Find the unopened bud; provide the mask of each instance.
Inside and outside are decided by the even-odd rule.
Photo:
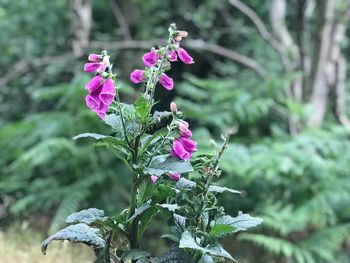
[[[178,112],[177,111],[177,106],[175,102],[171,102],[170,107],[171,111],[174,113]]]
[[[180,42],[182,39],[182,37],[178,35],[175,37],[175,41]]]

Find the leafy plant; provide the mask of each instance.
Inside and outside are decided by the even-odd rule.
[[[112,128],[113,135],[105,135],[93,133],[80,134],[74,139],[91,138],[97,141],[96,145],[106,147],[125,164],[132,178],[131,193],[129,208],[122,211],[111,217],[106,217],[102,210],[92,209],[84,210],[69,216],[65,221],[71,225],[61,230],[43,242],[42,251],[46,253],[47,246],[54,240],[67,240],[87,244],[95,250],[96,262],[124,262],[128,261],[137,262],[169,261],[182,262],[186,257],[190,261],[214,262],[212,260],[235,259],[220,245],[219,240],[224,236],[249,229],[259,224],[263,221],[240,212],[236,218],[227,215],[223,207],[218,205],[217,195],[226,191],[233,193],[240,193],[229,188],[212,185],[213,180],[220,176],[219,162],[228,143],[229,135],[226,136],[223,146],[218,150],[198,156],[190,162],[192,155],[196,150],[196,142],[190,139],[192,134],[188,123],[181,119],[182,115],[174,102],[170,106],[171,112],[152,112],[152,108],[155,103],[154,96],[156,85],[158,81],[166,90],[172,90],[174,85],[172,78],[165,74],[171,67],[171,63],[179,59],[186,64],[194,63],[192,57],[180,46],[182,38],[187,37],[187,32],[176,29],[175,25],[170,25],[167,45],[154,48],[143,56],[143,62],[147,67],[143,69],[135,69],[129,77],[135,83],[145,83],[145,89],[132,104],[121,103],[119,96],[119,88],[115,89],[116,74],[112,73],[112,67],[106,50],[99,54],[89,54],[90,63],[85,64],[84,71],[97,73],[85,87],[89,93],[86,97],[86,104],[91,109]],[[173,232],[164,236],[169,238],[177,245],[177,249],[172,249],[165,255],[156,259],[151,257],[149,253],[140,249],[140,241],[152,218],[159,213],[170,220]],[[193,172],[193,181],[184,178],[184,174]]]

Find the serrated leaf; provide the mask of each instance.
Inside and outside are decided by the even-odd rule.
[[[210,234],[211,236],[216,237],[222,236],[226,234],[232,233],[232,232],[237,228],[230,225],[220,224],[215,224],[211,229]]]
[[[99,233],[99,229],[90,227],[83,223],[73,225],[69,226],[59,231],[42,242],[41,249],[44,255],[46,253],[47,247],[52,241],[57,240],[68,240],[75,243],[81,243],[85,244],[94,248],[101,248],[105,247],[105,240],[100,237]]]
[[[225,250],[218,244],[214,244],[204,247],[203,247],[198,244],[199,240],[196,241],[192,234],[187,230],[183,232],[183,233],[180,240],[179,248],[188,248],[201,251],[202,252],[209,255],[227,258],[232,260],[235,261],[235,259]]]
[[[105,117],[104,121],[107,125],[111,126],[114,130],[120,130],[122,127],[122,123],[120,115],[113,114],[109,114]]]
[[[225,215],[221,217],[217,220],[216,224],[222,224],[231,226],[236,228],[233,233],[240,231],[244,231],[248,229],[256,226],[262,223],[263,221],[262,219],[257,217],[253,217],[248,214],[245,214],[240,211],[237,217],[232,217],[228,215]]]
[[[144,122],[147,118],[151,108],[151,105],[147,99],[142,95],[138,97],[134,104],[135,109],[137,114],[141,121],[142,122]]]
[[[125,260],[137,260],[142,258],[146,258],[150,256],[150,254],[146,251],[139,249],[132,249],[130,250],[124,251],[121,256],[122,259]]]
[[[145,168],[145,172],[146,172],[151,175],[161,176],[162,175],[168,173],[187,173],[193,171],[193,169],[190,163],[190,162],[183,161],[177,158],[169,156],[165,159],[163,154],[162,156],[157,156],[154,161],[150,164],[150,166]]]
[[[88,225],[98,221],[104,221],[108,219],[109,218],[104,216],[104,211],[99,209],[94,208],[90,208],[88,209],[82,210],[79,212],[74,213],[70,215],[66,218],[66,223],[74,224],[77,223],[84,223]]]

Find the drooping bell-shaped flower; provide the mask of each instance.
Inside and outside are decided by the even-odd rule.
[[[174,140],[173,143],[172,148],[172,152],[171,150],[172,155],[181,159],[187,161],[191,158],[191,153],[190,153],[187,151],[186,150],[182,144],[179,140]]]
[[[105,119],[106,115],[106,114],[108,110],[109,105],[105,104],[101,102],[100,105],[100,107],[99,108],[94,110],[99,117],[99,118],[104,119]]]
[[[100,87],[101,84],[102,86],[103,77],[101,75],[97,75],[91,79],[87,84],[85,87],[88,92],[91,93],[93,92]]]
[[[114,98],[114,82],[111,78],[107,78],[104,83],[102,87],[101,94],[100,92],[99,98],[103,104],[110,105]]]
[[[191,153],[197,150],[196,145],[197,147],[197,143],[193,140],[183,137],[182,137],[179,139],[183,146],[184,146],[185,150]]]
[[[101,92],[102,87],[100,85],[99,87],[88,95],[87,94],[86,99],[85,97],[87,107],[95,111],[96,110],[100,107],[101,102],[99,98],[99,96]]]
[[[189,126],[187,122],[184,121],[183,120],[179,126],[180,133],[181,137],[188,138],[189,138],[193,135],[192,134],[191,130],[189,130]]]
[[[144,72],[145,72],[144,70],[136,69],[130,74],[130,80],[134,83],[140,83],[144,81],[145,81],[146,77],[145,79]]]
[[[184,62],[186,64],[193,64],[194,62],[193,58],[188,54],[186,50],[182,48],[178,48],[177,51],[178,56],[182,62]]]
[[[164,73],[162,73],[159,77],[159,82],[162,86],[168,90],[172,90],[174,85],[173,79],[168,76]]]
[[[177,56],[176,51],[172,50],[168,50],[170,51],[167,51],[167,56],[169,60],[169,61],[173,62],[177,61]]]
[[[169,178],[175,181],[177,181],[181,178],[181,174],[177,173],[169,173],[168,176]]]
[[[149,52],[144,54],[142,58],[143,62],[146,66],[150,67],[154,66],[160,57],[160,55],[156,53],[158,52],[152,50],[152,51]]]
[[[92,62],[100,62],[102,59],[102,55],[98,54],[92,54],[94,53],[90,54],[88,57],[88,60]]]
[[[155,184],[158,179],[158,177],[154,175],[150,176],[150,179],[153,184]]]
[[[106,67],[107,66],[102,63],[99,63],[94,62],[90,63],[86,63],[84,66],[84,71],[87,72],[101,72],[105,70]]]

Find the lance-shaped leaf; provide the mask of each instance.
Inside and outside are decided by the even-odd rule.
[[[151,107],[151,105],[149,101],[142,95],[138,97],[134,104],[134,106],[137,116],[140,118],[141,122],[144,122],[147,118],[149,114]]]
[[[235,194],[241,194],[241,192],[237,190],[232,189],[225,187],[218,186],[212,185],[209,187],[209,191],[211,192],[220,193],[227,192],[225,191]]]
[[[178,189],[191,189],[196,187],[196,183],[192,181],[185,178],[179,178],[181,179],[177,182],[176,187]],[[215,193],[222,193],[226,191],[231,193],[240,194],[241,192],[236,190],[230,189],[230,188],[213,185],[212,185],[210,186],[209,187],[209,191]]]
[[[185,173],[193,171],[193,169],[190,163],[190,162],[180,160],[180,159],[166,155],[160,155],[155,157],[150,166],[145,168],[145,170],[148,174],[153,175],[159,176],[168,173]]]
[[[75,243],[82,243],[92,247],[95,249],[104,248],[106,243],[102,238],[99,233],[99,229],[93,228],[83,223],[72,225],[59,231],[55,234],[46,239],[41,246],[42,253],[45,254],[48,246],[52,241],[57,240],[68,240]]]
[[[90,208],[88,209],[82,210],[78,212],[72,214],[67,217],[66,222],[67,223],[73,224],[78,223],[84,223],[88,225],[98,221],[104,221],[108,219],[106,218],[109,218],[104,216],[104,211],[99,209],[94,208]]]

